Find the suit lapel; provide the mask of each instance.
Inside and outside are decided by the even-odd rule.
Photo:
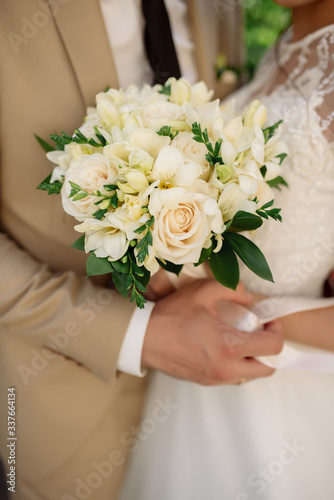
[[[70,0],[68,3],[60,5],[54,13],[54,19],[74,71],[86,106],[93,105],[95,100],[95,96],[99,91],[103,91],[108,86],[118,89],[119,85],[113,58],[100,7],[98,0]],[[52,10],[52,2],[49,2],[50,9]]]

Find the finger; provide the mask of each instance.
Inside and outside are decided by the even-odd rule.
[[[276,355],[281,352],[283,345],[283,340],[280,328],[275,326],[274,331],[270,330],[261,330],[253,332],[247,332],[240,330],[234,329],[227,334],[223,335],[225,341],[230,352],[240,358],[263,356],[272,355]]]
[[[263,364],[257,360],[253,358],[247,358],[249,359],[244,359],[239,362],[236,368],[239,376],[237,380],[237,384],[244,380],[248,381],[263,377],[267,377],[275,373],[275,369],[274,369]]]
[[[198,300],[212,312],[216,315],[216,304],[221,300],[237,302],[237,303],[246,305],[251,302],[252,298],[250,294],[246,291],[242,284],[240,284],[236,291],[230,289],[223,286],[215,280],[209,279],[207,280],[203,280],[198,292],[197,296]]]

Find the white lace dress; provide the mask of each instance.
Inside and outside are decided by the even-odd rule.
[[[137,432],[139,446],[135,445],[121,500],[252,500],[260,498],[267,500],[332,500],[334,496],[334,374],[286,371],[278,370],[272,378],[256,380],[241,386],[204,387],[174,379],[159,373],[153,374],[141,427]],[[284,138],[290,149],[289,159],[285,161],[285,177],[289,185],[277,194],[276,206],[282,207],[283,224],[272,221],[256,234],[256,242],[267,257],[275,279],[275,285],[258,279],[246,269],[242,269],[242,278],[250,290],[268,295],[320,297],[324,281],[334,265],[334,24],[318,31],[295,43],[289,43],[290,33],[286,34],[275,49],[268,53],[254,81],[235,95],[241,105],[257,95],[268,108],[268,124],[284,118]]]

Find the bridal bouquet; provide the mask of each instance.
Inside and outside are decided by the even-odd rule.
[[[263,129],[267,111],[259,101],[253,101],[242,116],[236,115],[233,101],[224,107],[217,100],[211,101],[212,93],[202,81],[191,86],[187,80],[170,78],[164,85],[138,87],[130,86],[126,91],[111,89],[96,95],[96,107],[88,109],[84,124],[72,134],[50,135],[56,147],[36,137],[47,152],[48,159],[56,165],[51,174],[37,187],[51,194],[60,193],[64,210],[78,221],[75,230],[83,234],[72,246],[88,253],[87,276],[111,273],[116,290],[144,308],[145,299],[143,295],[150,278],[160,267],[177,274],[187,262],[197,266],[207,260],[215,278],[226,287],[236,288],[239,280],[239,268],[237,256],[255,273],[263,279],[274,280],[264,256],[255,244],[239,232],[258,229],[266,218],[281,220],[279,208],[273,208],[273,187],[285,182],[281,175],[281,164],[286,154],[286,147],[280,139],[280,122]]]

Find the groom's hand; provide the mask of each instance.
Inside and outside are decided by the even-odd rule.
[[[159,301],[154,308],[147,330],[143,347],[142,360],[143,366],[156,369],[178,378],[196,382],[203,385],[236,384],[242,381],[270,375],[275,371],[259,362],[253,357],[279,354],[283,345],[282,330],[279,322],[273,322],[265,329],[248,334],[222,323],[218,317],[216,308],[220,300],[231,300],[247,306],[251,299],[241,286],[235,293],[213,280],[199,280]]]

